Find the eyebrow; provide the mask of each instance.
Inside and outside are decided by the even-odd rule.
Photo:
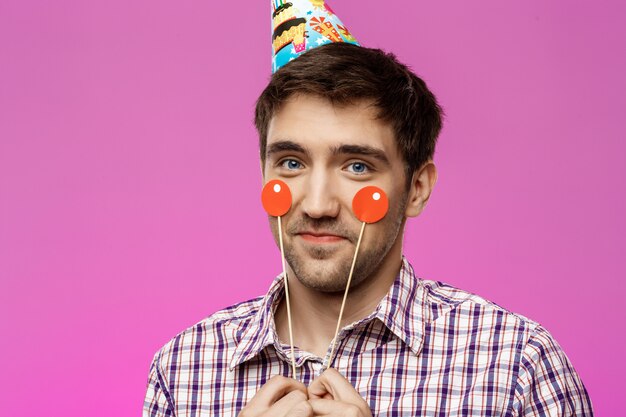
[[[352,154],[367,156],[372,157],[387,165],[390,165],[389,159],[387,157],[384,151],[378,148],[365,145],[358,145],[345,144],[334,147],[332,150],[333,155]]]
[[[353,155],[359,155],[372,157],[387,165],[391,165],[384,151],[375,147],[365,145],[345,144],[335,146],[331,149],[331,153],[335,156],[348,154]],[[274,154],[284,152],[295,152],[306,155],[310,154],[306,148],[299,144],[289,140],[282,140],[273,143],[268,146],[266,152],[266,157],[269,157]]]
[[[292,141],[288,140],[283,140],[281,141],[275,142],[271,144],[267,147],[266,156],[268,157],[274,154],[282,152],[296,152],[304,154],[308,154],[308,151],[302,146]]]

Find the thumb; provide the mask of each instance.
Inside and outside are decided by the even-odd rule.
[[[324,378],[316,378],[307,389],[309,397],[309,399],[325,399],[334,400],[335,398],[333,394],[332,388]]]

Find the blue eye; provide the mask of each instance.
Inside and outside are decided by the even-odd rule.
[[[285,168],[289,170],[296,170],[302,168],[302,164],[298,161],[293,159],[284,159],[286,160],[282,161],[280,165]]]
[[[348,167],[348,171],[355,174],[363,174],[368,172],[369,171],[369,167],[365,164],[361,162],[353,162],[355,163],[351,163]]]

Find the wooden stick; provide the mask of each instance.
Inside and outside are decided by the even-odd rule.
[[[292,325],[290,303],[288,280],[286,271],[284,251],[282,233],[282,225],[281,216],[278,216],[279,241],[280,245],[283,273],[285,285],[285,290],[287,310],[288,323],[291,354],[292,369],[293,373],[293,378],[297,380],[297,374],[295,362],[295,358]]]
[[[365,227],[366,223],[364,221],[361,228],[352,263],[344,295],[341,306],[338,320],[336,330],[335,336],[332,341],[331,352],[329,358],[328,363],[326,367],[328,369],[332,363],[333,359],[333,356],[336,344],[336,339],[338,335],[343,314],[352,277],[358,253]]]

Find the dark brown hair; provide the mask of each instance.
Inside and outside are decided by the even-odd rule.
[[[407,183],[411,180],[412,173],[433,157],[437,138],[442,127],[442,110],[423,80],[418,77],[392,54],[378,49],[367,48],[344,43],[331,43],[308,51],[278,70],[256,102],[255,124],[259,133],[261,161],[265,160],[268,126],[271,119],[286,101],[294,95],[309,94],[325,98],[337,105],[348,105],[363,100],[371,100],[379,110],[378,118],[392,125],[399,149],[406,163]]]

